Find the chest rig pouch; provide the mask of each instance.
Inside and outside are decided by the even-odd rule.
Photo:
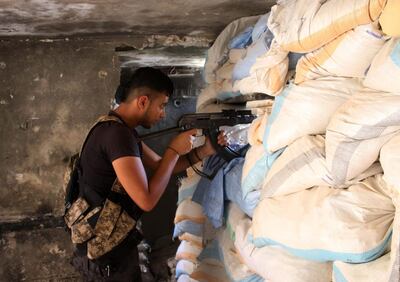
[[[136,222],[122,207],[119,200],[124,197],[129,197],[120,183],[116,178],[107,197],[100,206],[91,206],[79,190],[79,178],[82,174],[79,162],[80,156],[90,134],[97,125],[103,122],[110,121],[114,121],[122,123],[120,119],[114,116],[109,115],[100,117],[90,130],[84,142],[80,153],[78,157],[74,159],[70,167],[69,178],[65,185],[66,195],[64,220],[71,233],[71,239],[74,244],[87,244],[87,255],[89,259],[97,259],[110,251],[122,242],[136,226]]]

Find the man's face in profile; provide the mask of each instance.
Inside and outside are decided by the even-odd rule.
[[[166,117],[165,107],[166,107],[169,99],[166,93],[162,92],[157,94],[151,96],[153,97],[149,99],[149,106],[143,117],[141,124],[144,128],[149,129],[164,118]]]

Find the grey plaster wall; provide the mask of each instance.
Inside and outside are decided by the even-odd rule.
[[[77,39],[44,42],[33,40],[4,40],[0,42],[0,117],[2,121],[0,128],[1,141],[0,146],[1,171],[0,180],[0,221],[6,221],[31,216],[38,216],[46,214],[62,215],[62,191],[63,173],[68,157],[77,152],[87,130],[96,117],[107,112],[113,92],[119,80],[119,63],[114,51],[115,42],[111,40],[92,40],[75,38]]]

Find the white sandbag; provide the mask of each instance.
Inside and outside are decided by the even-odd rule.
[[[388,281],[383,278],[387,276],[389,268],[390,258],[390,253],[389,253],[373,261],[366,263],[358,264],[354,264],[346,263],[338,261],[333,263],[333,278],[332,276],[334,282],[367,282]]]
[[[251,222],[248,218],[240,222],[236,229],[235,248],[248,267],[267,281],[276,282],[302,282],[306,281],[321,282],[331,281],[330,280],[332,273],[332,263],[325,263],[310,261],[295,257],[283,249],[277,246],[267,246],[260,248],[256,248],[248,239],[251,235]]]
[[[256,118],[251,124],[248,131],[248,143],[253,146],[254,145],[261,144],[262,142],[263,135],[267,123],[268,115],[269,114],[265,113],[263,115]],[[269,104],[268,102],[268,106],[271,106],[270,102]]]
[[[252,16],[238,19],[228,24],[222,32],[218,36],[211,47],[209,49],[207,53],[207,59],[204,68],[204,79],[206,83],[211,83],[215,81],[215,71],[226,61],[228,54],[228,44],[232,38],[233,38],[248,27],[254,25],[260,16]]]
[[[194,262],[186,260],[179,260],[176,265],[175,272],[175,277],[177,278],[181,276],[182,275],[190,275],[194,270],[197,266]]]
[[[230,41],[228,44],[228,48],[231,49],[243,49],[245,48],[252,43],[251,37],[253,29],[253,26],[249,26],[236,36],[230,40]]]
[[[321,48],[314,51],[303,56],[299,61],[296,68],[296,72],[295,83],[297,84],[310,80],[322,77],[334,76],[360,78],[364,78],[367,71],[372,61],[375,56],[385,43],[386,38],[375,24],[361,25],[341,35]]]
[[[387,184],[390,189],[393,203],[394,203],[396,210],[393,223],[393,233],[391,242],[390,261],[390,266],[388,271],[387,278],[383,281],[396,282],[400,281],[400,192],[398,187]]]
[[[182,241],[186,241],[192,244],[193,245],[200,247],[198,248],[203,248],[204,246],[203,242],[203,238],[201,236],[197,236],[186,232],[179,236],[179,240]]]
[[[224,100],[239,96],[241,95],[241,93],[233,90],[233,85],[232,80],[228,79],[225,79],[220,82],[220,88],[217,97],[218,100],[223,102]]]
[[[316,136],[305,136],[298,139],[286,148],[282,154],[273,164],[268,173],[263,185],[261,198],[281,196],[286,195],[307,189],[316,186],[328,186],[333,184],[327,168],[325,156],[325,137],[318,135]],[[340,188],[344,188],[366,178],[383,172],[379,163],[375,163],[362,174],[358,175],[355,179],[348,181]]]
[[[286,82],[286,78],[288,70],[289,60],[287,51],[283,51],[275,41],[272,44],[270,49],[262,54],[258,55],[249,72],[249,75],[245,77],[239,78],[240,80],[236,81],[233,75],[234,85],[233,90],[238,91],[242,94],[263,93],[270,95],[277,95],[283,88]]]
[[[268,20],[270,13],[267,13],[267,14],[260,16],[258,20],[254,26],[252,33],[252,41],[254,42],[258,40],[262,34],[266,31],[268,27],[267,26]]]
[[[190,200],[189,198],[184,200],[178,205],[175,216],[174,223],[176,224],[180,222],[185,220],[189,220],[195,223],[202,224],[206,221],[206,217],[203,212],[202,206],[201,205],[197,203],[192,201],[190,196]]]
[[[187,169],[187,177],[185,177],[179,180],[178,197],[177,205],[178,205],[187,199],[191,199],[194,193],[198,183],[200,181],[201,177],[201,176],[194,172],[194,171],[191,167]],[[200,161],[199,163],[195,164],[195,167],[201,171],[202,169],[202,165]]]
[[[275,161],[268,173],[263,185],[261,199],[268,197],[273,197],[291,194],[315,186],[329,185],[329,177],[325,159],[325,140],[323,136],[308,136],[308,135],[298,139],[293,143],[287,147],[280,157]]]
[[[203,249],[187,241],[181,241],[181,242],[178,248],[175,256],[176,260],[185,260],[193,262],[193,263],[197,263],[198,261],[197,259],[202,250]]]
[[[395,37],[400,37],[400,16],[399,18],[400,12],[400,1],[396,0],[387,0],[387,3],[380,17],[379,18],[379,22],[381,26],[384,33],[390,36]]]
[[[221,260],[218,244],[218,240],[214,239],[207,244],[207,245],[202,251],[198,258],[200,264],[191,275],[191,278],[201,281],[211,282],[218,281],[230,281],[226,273],[223,262]],[[218,234],[214,234],[214,236],[218,236]]]
[[[237,204],[230,202],[228,205],[227,212],[226,225],[226,229],[229,233],[230,236],[233,241],[235,240],[235,231],[237,226],[241,220],[248,218],[245,213],[241,210]]]
[[[217,112],[223,109],[238,109],[238,106],[234,104],[221,104],[221,100],[223,100],[241,95],[239,94],[241,93],[233,91],[232,81],[228,80],[223,80],[221,81],[216,81],[206,86],[201,92],[197,98],[196,105],[196,112]]]
[[[271,113],[274,100],[272,99],[264,99],[262,100],[247,101],[246,104],[246,109],[251,110],[253,114],[254,114],[258,116],[263,116],[266,114],[270,115],[269,114]],[[262,140],[264,132],[262,132],[260,142]]]
[[[399,185],[394,186],[386,182],[387,186],[396,209],[394,218],[393,223],[393,233],[390,248],[390,265],[389,270],[387,276],[384,281],[395,282],[400,281],[400,194]],[[385,175],[383,177],[385,180]]]
[[[351,179],[365,171],[368,167],[378,159],[380,148],[395,134],[400,130],[400,96],[382,92],[377,92],[372,90],[364,89],[359,93],[351,97],[347,102],[340,107],[332,118],[327,128],[326,137],[326,155],[327,163],[334,185],[342,185],[346,180]]]
[[[392,39],[388,41],[375,57],[371,64],[370,68],[365,78],[364,83],[365,86],[372,89],[389,92],[400,95],[400,39],[396,38],[392,38]]]
[[[229,57],[228,61],[233,64],[235,64],[246,55],[246,49],[233,49],[229,50]]]
[[[384,173],[383,177],[386,182],[396,188],[400,193],[400,138],[400,134],[398,134],[384,144],[380,151],[380,162],[382,166]]]
[[[335,77],[329,77],[305,82],[300,85],[290,84],[281,94],[276,97],[271,115],[269,117],[264,135],[263,142],[265,148],[268,153],[272,153],[292,143],[299,138],[306,135],[324,134],[327,126],[332,116],[339,107],[348,100],[350,96],[360,91],[361,86],[358,80],[354,79]]]
[[[250,192],[261,189],[263,181],[267,174],[274,161],[279,157],[283,150],[279,150],[271,155],[266,153],[262,144],[257,144],[250,147],[246,154],[244,163],[243,167],[241,184],[242,186],[242,194],[245,199]]]
[[[345,32],[349,31],[357,26],[367,24],[377,20],[386,4],[386,0],[330,0],[326,1],[314,0],[288,0],[279,2],[271,8],[271,14],[268,21],[268,26],[283,49],[294,52],[305,53],[313,51],[323,46]]]
[[[215,81],[215,82],[209,84],[203,89],[202,90],[197,98],[196,105],[196,110],[197,112],[208,105],[213,104],[217,99],[217,97],[220,87],[219,83]]]
[[[250,281],[255,282],[261,282],[265,280],[253,272],[243,261],[240,255],[235,248],[234,243],[230,237],[229,232],[226,228],[225,230],[219,232],[218,238],[218,242],[220,257],[223,264],[225,268],[227,275],[232,282]]]
[[[367,179],[346,189],[333,189],[327,186],[316,187],[289,195],[261,200],[254,213],[252,230],[254,238],[254,244],[259,247],[270,245],[280,245],[294,255],[316,261],[341,261],[353,263],[361,263],[373,260],[381,256],[387,247],[391,237],[391,228],[395,210],[391,199],[387,192],[387,187],[383,180],[381,174]]]

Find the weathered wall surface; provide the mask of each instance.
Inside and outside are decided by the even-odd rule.
[[[245,15],[255,15],[264,13],[276,1],[254,0],[250,1],[242,0],[216,0],[210,1],[188,0],[149,0],[143,1],[133,0],[129,1],[115,0],[100,1],[94,0],[1,0],[0,5],[0,36],[19,35],[59,35],[103,33],[166,34],[216,35],[218,31],[230,21]]]
[[[0,146],[1,171],[0,180],[0,219],[4,221],[29,216],[36,216],[50,213],[56,215],[62,215],[62,183],[63,173],[68,157],[77,152],[87,130],[96,117],[107,112],[113,92],[119,80],[119,70],[118,59],[114,52],[115,45],[114,41],[77,39],[44,42],[32,40],[13,40],[0,42],[0,116],[2,123],[0,130],[1,141]]]

